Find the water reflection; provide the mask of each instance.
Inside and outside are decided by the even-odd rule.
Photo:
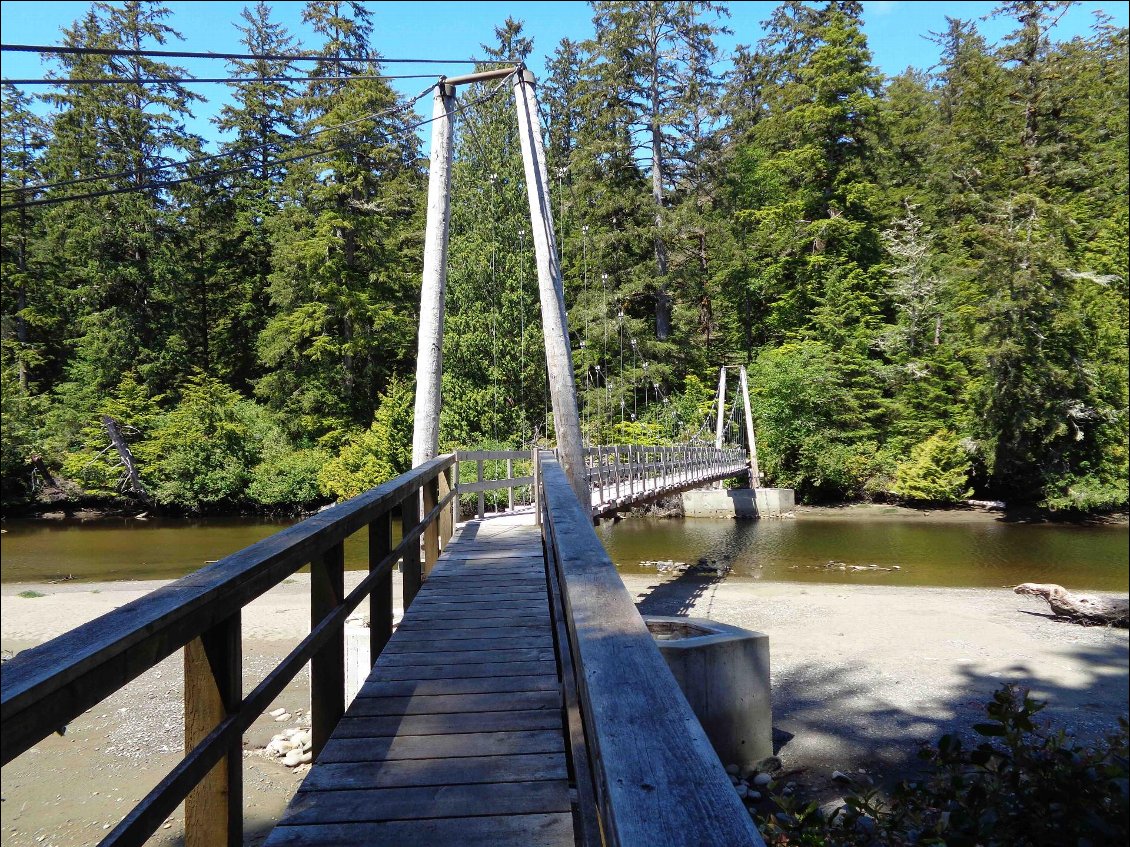
[[[640,565],[655,560],[693,565],[700,562],[732,565],[732,576],[758,579],[859,584],[995,587],[1027,581],[1059,583],[1067,587],[1126,591],[1129,559],[1127,527],[1088,527],[1008,524],[1002,521],[953,522],[903,521],[859,518],[803,519],[744,521],[696,519],[680,520],[636,519],[604,524],[597,530],[614,562],[625,573],[654,573],[658,568]],[[826,568],[829,562],[843,562],[844,570]],[[851,570],[869,565],[893,570]]]

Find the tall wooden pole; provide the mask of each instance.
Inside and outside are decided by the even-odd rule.
[[[530,207],[532,235],[535,249],[548,375],[559,459],[572,488],[586,511],[591,505],[591,496],[586,479],[574,374],[564,297],[562,275],[556,248],[541,127],[538,115],[534,76],[523,67],[515,76],[514,88],[520,140]]]
[[[450,208],[450,177],[453,155],[453,117],[455,105],[454,88],[442,80],[437,86],[434,100],[427,211],[418,344],[413,442],[413,466],[420,465],[437,455],[439,420],[441,405],[442,349]]]
[[[717,412],[715,442],[716,449],[720,450],[723,445],[723,434],[726,384],[726,369],[723,365],[720,370],[720,375],[717,394]],[[715,483],[715,488],[724,488],[723,480],[720,480]]]
[[[759,488],[760,476],[749,393],[747,374],[745,367],[741,366],[739,374],[748,442],[750,459],[751,488]]]

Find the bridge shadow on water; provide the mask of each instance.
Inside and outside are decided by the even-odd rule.
[[[866,789],[869,780],[886,787],[920,772],[919,749],[948,733],[957,734],[968,747],[985,739],[973,732],[973,724],[989,720],[984,709],[995,691],[1008,682],[1048,704],[1037,716],[1037,723],[1067,730],[1082,744],[1098,743],[1117,730],[1117,716],[1127,714],[1130,650],[1123,630],[1094,630],[1084,633],[1075,625],[1030,612],[1047,620],[1046,626],[1064,628],[1050,637],[1063,640],[1050,659],[1046,644],[1030,657],[1018,655],[1012,664],[990,672],[971,655],[970,660],[941,668],[932,676],[926,656],[919,666],[886,666],[878,655],[874,662],[821,657],[819,645],[813,643],[810,655],[772,664],[773,751],[819,795]],[[711,617],[712,596],[726,578],[687,572],[673,579],[659,580],[634,600],[641,614]],[[862,768],[868,773],[847,789],[830,781],[832,770],[855,773]]]

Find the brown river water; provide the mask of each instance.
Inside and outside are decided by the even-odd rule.
[[[1056,582],[1069,588],[1126,592],[1130,568],[1130,534],[1126,525],[1104,526],[1025,525],[984,518],[966,521],[847,516],[806,517],[802,514],[795,519],[754,521],[632,518],[618,522],[603,522],[597,531],[612,559],[624,573],[656,573],[681,563],[731,566],[730,577],[783,581],[908,586],[997,587],[1026,582]],[[5,521],[0,549],[0,582],[42,582],[70,578],[80,581],[176,578],[259,540],[288,524],[257,519],[102,519],[94,521]],[[365,534],[361,533],[346,541],[347,567],[365,568]],[[898,570],[851,570],[852,566],[872,565]],[[843,563],[844,570],[826,568],[829,562]]]

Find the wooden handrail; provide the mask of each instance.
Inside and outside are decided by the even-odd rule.
[[[205,669],[191,687],[207,694],[214,675],[216,691],[223,695],[239,665],[239,617],[242,607],[309,562],[326,569],[321,612],[312,623],[311,633],[245,698],[228,692],[219,716],[204,727],[183,760],[106,837],[102,844],[142,844],[202,781],[214,778],[218,763],[230,754],[238,758],[242,734],[310,660],[333,680],[342,670],[334,668],[346,618],[370,594],[375,608],[391,610],[388,600],[373,590],[390,579],[394,564],[403,557],[407,579],[410,562],[419,563],[420,538],[434,525],[454,526],[451,520],[440,521],[457,495],[450,484],[442,497],[440,479],[455,462],[452,454],[434,459],[351,500],[341,503],[39,646],[21,652],[0,669],[0,736],[4,764],[183,647],[196,645]],[[348,596],[341,596],[342,545],[348,536],[368,525],[372,531],[369,573]],[[204,843],[220,837],[229,844],[241,842],[242,797],[236,768],[234,785],[224,784],[228,809],[208,809],[219,814],[219,835],[203,836],[186,831],[187,843]],[[326,735],[340,714],[344,688],[329,693],[321,710],[330,717],[310,715],[318,734]],[[397,548],[387,550],[388,516],[399,505],[413,518]],[[186,702],[186,735],[193,715],[214,713],[208,705]],[[418,520],[416,507],[421,490],[431,511]]]
[[[608,845],[701,845],[705,847],[765,846],[698,721],[679,688],[592,527],[591,517],[578,501],[553,453],[539,453],[543,537],[549,562],[559,580],[572,662],[575,670],[588,759],[604,841]]]

